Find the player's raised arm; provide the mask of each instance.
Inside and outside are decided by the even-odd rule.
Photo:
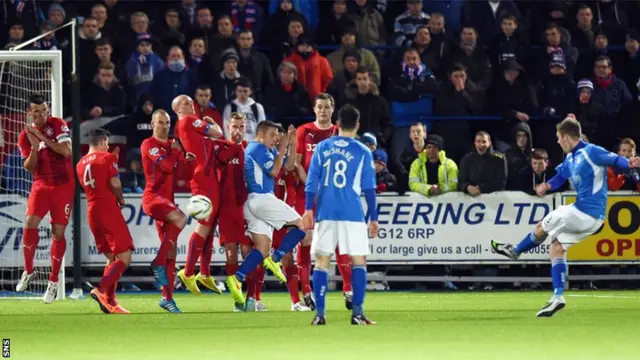
[[[592,161],[597,165],[602,166],[612,166],[619,169],[626,169],[630,168],[630,163],[629,159],[609,151],[599,146],[591,145],[588,150],[587,154]]]
[[[296,128],[292,125],[290,125],[287,132],[284,136],[288,137],[289,145],[287,149],[287,159],[285,165],[285,169],[288,171],[294,171],[297,160],[297,153],[294,152],[296,147],[297,139]]]
[[[69,157],[72,155],[71,146],[71,138],[69,133],[69,129],[65,121],[61,119],[49,117],[49,110],[44,98],[42,95],[33,95],[30,99],[28,112],[28,116],[31,120],[27,127],[27,132],[34,136],[55,152],[64,157]],[[49,122],[47,130],[53,132],[48,134],[49,136],[54,135],[55,141],[44,135],[38,128],[42,128]]]
[[[24,158],[23,167],[28,171],[32,173],[34,172],[37,165],[37,156],[40,140],[33,135],[28,132],[25,132],[19,136],[18,143],[22,157]]]

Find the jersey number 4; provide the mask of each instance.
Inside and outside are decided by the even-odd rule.
[[[92,176],[91,169],[91,165],[87,165],[84,172],[83,177],[83,182],[85,187],[89,187],[89,186],[95,189],[95,180]]]
[[[323,165],[326,170],[325,172],[326,174],[324,184],[325,187],[329,186],[330,178],[332,178],[333,186],[337,188],[344,188],[346,185],[346,177],[347,163],[343,160],[339,160],[334,163],[333,170],[333,176],[330,175],[332,171],[331,159],[327,159]]]

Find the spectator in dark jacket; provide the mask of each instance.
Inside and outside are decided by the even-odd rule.
[[[525,32],[518,28],[519,24],[515,16],[511,14],[506,14],[501,21],[501,33],[491,40],[488,51],[493,69],[500,69],[505,62],[510,59],[514,59],[520,63],[525,64],[529,61],[527,57],[529,52],[529,42]]]
[[[453,47],[449,56],[446,57],[442,62],[450,67],[446,71],[449,72],[450,68],[455,63],[461,63],[467,70],[467,77],[478,87],[478,91],[484,94],[488,89],[491,83],[493,75],[491,68],[491,63],[483,45],[479,41],[477,33],[473,27],[467,26],[463,26],[459,43]]]
[[[94,75],[99,65],[113,64],[115,67],[115,76],[121,83],[126,90],[128,83],[128,76],[123,62],[113,56],[113,46],[109,39],[101,37],[101,38],[95,41],[95,51],[92,58],[90,57],[86,59],[86,66],[83,58],[83,74],[88,74],[90,69],[92,72]],[[93,75],[81,75],[81,81],[83,81],[83,86],[88,86],[84,81],[93,82]]]
[[[346,0],[335,0],[332,7],[331,14],[320,21],[319,25],[319,29],[323,29],[321,31],[317,31],[316,40],[318,44],[325,45],[337,45],[341,44],[341,39],[345,29],[350,28],[355,28],[355,22],[348,17]]]
[[[341,47],[337,50],[327,55],[327,58],[334,74],[338,74],[344,67],[344,55],[347,50],[356,50],[361,58],[360,65],[363,66],[369,70],[373,80],[379,85],[381,80],[380,66],[373,52],[367,49],[361,48],[358,44],[358,37],[357,30],[355,27],[345,28],[341,37]]]
[[[554,108],[556,119],[563,119],[569,113],[572,101],[575,97],[576,87],[575,83],[568,74],[564,56],[561,52],[552,54],[547,73],[544,74],[539,94],[539,104],[541,108]]]
[[[569,27],[572,45],[579,49],[580,53],[579,59],[582,57],[584,52],[592,48],[594,44],[596,34],[600,31],[599,27],[595,25],[592,10],[587,4],[580,4],[577,12],[575,25]]]
[[[515,188],[506,188],[509,190],[517,190],[522,191],[530,195],[536,195],[536,187],[541,184],[545,183],[555,175],[555,171],[553,167],[549,167],[549,160],[547,152],[543,149],[533,149],[530,160],[517,174],[517,182]],[[549,193],[565,191],[568,187],[566,181],[564,185]]]
[[[233,48],[236,44],[236,34],[234,33],[232,21],[230,15],[221,15],[217,20],[217,26],[218,32],[212,38],[208,48],[211,59],[214,66],[218,66],[220,63],[220,59],[223,53],[228,49]]]
[[[459,190],[472,196],[504,190],[506,185],[507,175],[507,166],[504,155],[493,150],[491,142],[491,138],[488,133],[481,131],[476,134],[475,141],[475,151],[468,154],[462,159],[459,169]]]
[[[625,52],[613,60],[616,67],[616,75],[623,80],[630,91],[632,95],[638,95],[638,89],[635,85],[640,77],[640,35],[636,29],[629,29],[625,44]]]
[[[387,167],[388,156],[386,152],[382,149],[377,149],[373,152],[373,156],[376,174],[376,185],[377,183],[376,192],[381,193],[387,191],[395,191],[397,182],[395,176],[390,173]]]
[[[343,67],[339,72],[335,73],[333,78],[326,91],[336,100],[336,108],[340,108],[345,102],[345,93],[347,84],[354,80],[356,72],[361,65],[362,59],[359,51],[355,49],[349,49],[344,52],[343,57]]]
[[[425,125],[421,122],[417,122],[411,125],[406,148],[405,147],[398,157],[393,157],[392,155],[390,166],[392,172],[397,176],[398,182],[398,187],[397,191],[402,194],[409,190],[408,185],[409,171],[414,160],[418,158],[419,154],[425,150],[426,146],[427,131]]]
[[[294,20],[299,24],[302,30],[301,33],[308,28],[308,24],[303,14],[294,9],[293,3],[289,0],[282,0],[277,10],[270,15],[267,19],[260,43],[263,44],[268,44],[272,46],[281,44],[287,41],[290,35],[288,27],[291,21]]]
[[[509,190],[517,190],[519,179],[518,177],[521,170],[527,168],[529,165],[533,148],[533,142],[531,130],[528,124],[523,122],[515,124],[512,130],[512,139],[511,148],[506,152],[507,168],[508,175],[506,189]]]
[[[251,0],[234,0],[231,6],[231,16],[234,32],[238,33],[244,30],[249,30],[254,34],[256,38],[260,38],[264,24],[264,9],[258,4]]]
[[[301,20],[296,18],[290,18],[287,28],[287,32],[288,36],[283,40],[272,45],[272,52],[270,59],[272,66],[276,66],[286,58],[290,56],[294,53],[298,46],[300,39],[308,39],[307,31],[304,24],[306,23]]]
[[[621,5],[619,1],[608,0],[602,1],[596,1],[594,15],[596,23],[600,24],[604,31],[610,34],[612,43],[618,44],[624,42],[625,33],[629,26],[629,22],[625,6]]]
[[[138,44],[136,50],[131,54],[126,63],[126,69],[128,78],[128,82],[134,89],[135,99],[139,99],[142,95],[147,93],[157,73],[164,69],[164,62],[160,56],[153,50],[153,43],[150,34],[140,34],[138,37]]]
[[[174,8],[168,8],[165,12],[163,21],[156,23],[153,28],[153,32],[158,37],[162,44],[163,48],[167,49],[175,45],[182,46],[186,44],[186,39],[185,34],[189,28],[187,24],[182,23],[179,16],[179,12]]]
[[[422,9],[423,5],[421,0],[407,0],[407,11],[404,12],[397,17],[394,24],[394,45],[402,47],[407,47],[411,46],[412,40],[416,31],[420,27],[428,24],[430,16],[423,12]]]
[[[600,31],[595,34],[593,46],[585,51],[582,51],[578,60],[575,76],[577,79],[591,77],[593,73],[593,65],[596,59],[601,56],[608,56],[608,47],[609,41],[606,33]]]
[[[153,135],[153,130],[150,123],[153,110],[153,105],[148,94],[144,94],[138,101],[132,116],[133,118],[130,124],[131,126],[127,138],[127,146],[131,148],[140,147],[141,143],[147,138]]]
[[[607,111],[611,119],[615,117],[625,103],[632,99],[631,95],[624,81],[613,74],[613,69],[611,59],[605,55],[597,58],[594,64],[594,80],[592,81],[594,85],[593,101],[601,104]]]
[[[616,119],[614,129],[613,131],[616,139],[621,139],[629,136],[629,134],[640,134],[640,96],[636,96],[629,102],[624,105]]]
[[[211,59],[208,55],[204,38],[196,37],[190,40],[187,54],[186,63],[188,67],[197,73],[198,81],[200,83],[210,83],[214,77],[216,72]]]
[[[443,57],[449,54],[451,50],[451,43],[446,41],[435,43],[432,38],[430,30],[428,26],[422,26],[417,30],[413,40],[412,47],[418,50],[422,61],[435,75],[439,79],[446,75],[446,71],[447,71],[443,65]],[[401,61],[402,55],[401,53],[396,62]]]
[[[217,109],[222,109],[235,98],[236,82],[241,76],[237,69],[239,57],[234,49],[229,49],[221,55],[221,63],[222,71],[220,71],[219,75],[214,77],[212,86],[214,102]]]
[[[120,85],[118,80],[114,75],[115,66],[112,63],[107,65],[101,65],[87,94],[84,98],[83,117],[88,118],[109,117],[121,115],[126,112],[126,99],[124,89]]]
[[[216,29],[214,25],[214,18],[211,11],[208,7],[199,7],[195,12],[195,23],[192,29],[186,37],[186,42],[190,42],[191,38],[198,37],[205,39],[206,48],[210,51],[214,48],[211,47],[214,45],[213,38],[216,33]]]
[[[593,101],[592,96],[594,85],[590,80],[584,79],[578,82],[577,89],[577,96],[573,104],[571,111],[575,116],[581,125],[582,133],[586,135],[594,143],[600,145],[603,138],[598,133],[602,131],[608,133],[606,129],[612,127],[608,123],[608,117],[605,108],[600,104]],[[608,137],[604,136],[605,140]]]
[[[565,65],[567,69],[567,73],[572,76],[576,69],[578,58],[578,51],[571,44],[568,31],[564,30],[558,25],[554,23],[550,23],[545,30],[545,40],[542,44],[542,47],[539,51],[537,62],[538,67],[536,73],[540,76],[548,72],[548,65],[554,56],[559,53],[563,55],[565,59]]]
[[[171,103],[176,96],[183,94],[193,94],[197,85],[197,80],[195,72],[187,68],[182,50],[178,47],[172,47],[169,51],[167,58],[167,67],[155,75],[150,88],[151,99],[155,109],[162,109],[171,114],[174,114],[171,108]],[[175,114],[171,117],[175,119]]]
[[[156,45],[156,51],[160,54],[165,54],[164,49],[160,49],[161,42],[149,32],[149,18],[144,12],[138,11],[131,14],[130,21],[130,27],[119,32],[117,36],[118,40],[119,49],[118,53],[122,56],[127,56],[136,50],[138,43],[138,39],[140,35],[143,35],[151,37],[151,41]]]
[[[265,108],[267,113],[280,121],[282,125],[286,128],[290,125],[297,127],[309,121],[303,118],[312,114],[312,104],[308,93],[302,84],[297,81],[297,69],[294,64],[285,61],[281,63],[277,70],[278,78],[277,83],[272,86],[266,94]]]
[[[250,79],[253,86],[254,98],[258,102],[262,102],[265,97],[266,90],[274,83],[274,79],[270,62],[266,55],[254,48],[255,37],[251,30],[243,30],[238,33],[236,50],[239,56],[238,71],[246,77]]]
[[[521,19],[521,14],[514,1],[508,0],[492,0],[488,1],[470,1],[466,3],[463,9],[463,23],[474,27],[482,40],[489,41],[499,34],[500,30],[501,19],[507,14],[513,14],[517,19]]]
[[[375,135],[381,147],[385,147],[389,142],[392,130],[391,119],[387,103],[385,99],[379,95],[378,87],[372,79],[368,70],[363,67],[359,67],[356,72],[355,79],[346,86],[345,95],[346,103],[355,107],[360,111],[359,133],[369,132]]]

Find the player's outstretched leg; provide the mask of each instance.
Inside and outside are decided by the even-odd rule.
[[[201,285],[218,294],[222,294],[222,290],[217,286],[215,278],[211,274],[211,262],[213,253],[214,237],[213,230],[207,237],[203,248],[200,260],[200,272],[196,276],[196,282]]]
[[[563,246],[559,241],[555,240],[552,244],[550,249],[552,281],[554,290],[553,294],[550,300],[536,315],[538,317],[552,317],[557,311],[561,310],[567,305],[563,294],[567,275],[566,252]]]
[[[366,291],[367,275],[366,265],[364,265],[364,257],[362,257],[361,261],[357,261],[362,265],[353,265],[352,275],[353,273],[353,307],[351,320],[351,324],[356,325],[375,325],[374,321],[370,320],[364,315],[363,308],[364,300]]]
[[[343,292],[345,303],[345,307],[349,310],[353,310],[353,299],[352,276],[352,266],[351,259],[349,255],[340,254],[339,250],[340,249],[336,248],[336,262],[338,266],[339,271],[343,281]]]
[[[547,235],[542,228],[542,224],[540,222],[536,227],[534,231],[528,234],[515,246],[508,244],[499,243],[494,240],[491,241],[491,246],[495,253],[508,257],[513,260],[517,260],[521,254],[535,248],[544,242],[547,236]]]

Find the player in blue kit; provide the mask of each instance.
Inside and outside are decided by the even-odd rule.
[[[353,305],[351,323],[355,325],[371,325],[376,323],[364,317],[363,306],[367,282],[366,257],[369,253],[368,231],[372,237],[377,237],[378,227],[375,191],[376,181],[372,152],[355,138],[359,125],[359,111],[350,105],[345,105],[339,110],[338,121],[339,134],[323,141],[318,144],[311,160],[305,188],[306,196],[305,211],[301,223],[304,229],[313,229],[311,253],[315,255],[316,262],[313,274],[313,288],[316,301],[316,315],[311,325],[326,325],[325,298],[328,285],[328,270],[331,258],[337,246],[342,254],[349,254],[352,260]],[[368,229],[360,195],[364,192],[369,214],[369,224]]]
[[[282,272],[279,263],[283,256],[292,250],[305,236],[305,232],[300,229],[300,217],[297,212],[283,201],[277,198],[274,193],[275,180],[283,165],[291,172],[295,165],[295,153],[296,135],[294,126],[290,126],[287,133],[281,137],[279,131],[280,125],[270,121],[262,121],[257,125],[255,141],[250,142],[245,150],[244,172],[248,195],[243,208],[244,217],[247,222],[247,230],[255,246],[242,263],[235,275],[227,277],[226,283],[237,305],[246,304],[242,291],[242,283],[247,275],[251,272],[261,263],[277,277],[282,283],[286,283],[286,278]],[[284,237],[279,248],[270,257],[271,243],[274,229],[278,230],[284,227],[290,228],[288,232]],[[292,156],[285,156],[288,152]]]
[[[595,145],[586,143],[581,140],[581,124],[571,115],[557,125],[557,133],[558,143],[566,154],[564,162],[557,167],[555,176],[545,183],[538,185],[535,192],[540,196],[560,187],[568,180],[572,183],[578,196],[574,204],[561,206],[551,212],[516,246],[492,241],[491,246],[495,252],[514,260],[523,253],[540,245],[548,238],[553,242],[550,249],[552,280],[554,291],[550,301],[535,315],[539,317],[551,317],[556,312],[564,308],[566,304],[563,294],[567,273],[566,252],[569,247],[596,232],[603,225],[607,203],[607,166],[613,166],[619,169],[640,166],[640,158],[634,157],[629,160]]]

